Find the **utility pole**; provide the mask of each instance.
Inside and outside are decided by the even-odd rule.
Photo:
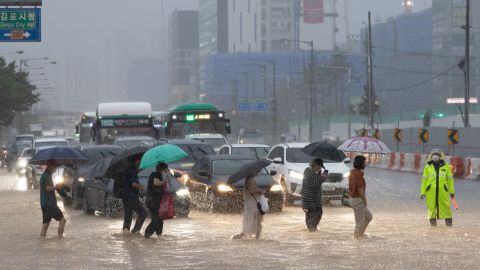
[[[374,124],[373,107],[372,109],[373,101],[373,73],[372,52],[372,41],[371,20],[371,13],[369,10],[368,15],[368,55],[367,53],[368,60],[367,58],[368,70],[367,84],[368,90],[368,117],[369,125],[372,131],[374,128]]]
[[[465,127],[469,127],[470,126],[469,121],[469,114],[470,92],[470,0],[466,0],[466,20],[465,29],[466,33],[465,40],[465,64],[464,68],[465,84],[465,122],[464,120]]]
[[[271,60],[271,61],[273,68],[272,73],[273,71],[273,102],[272,102],[274,107],[273,116],[273,139],[274,143],[277,139],[278,137],[278,103],[276,85],[276,60]]]

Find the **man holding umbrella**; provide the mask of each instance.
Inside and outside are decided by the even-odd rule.
[[[40,181],[40,201],[43,219],[43,223],[40,235],[41,237],[45,237],[51,220],[52,218],[59,222],[58,233],[59,238],[63,237],[64,228],[66,223],[66,220],[58,206],[55,194],[55,190],[60,191],[63,189],[63,184],[58,184],[54,186],[52,179],[52,173],[57,169],[58,165],[57,161],[52,159],[47,161],[47,166],[44,173],[42,175]]]
[[[322,174],[322,168],[325,169],[322,158],[316,158],[310,163],[310,167],[305,168],[304,174],[301,193],[302,207],[306,215],[306,221],[307,229],[311,232],[317,231],[317,227],[321,219],[323,214],[322,205],[322,185],[326,178],[326,173]]]
[[[131,232],[133,234],[140,234],[140,231],[146,218],[146,211],[139,201],[139,191],[143,191],[144,187],[139,183],[138,176],[140,160],[139,156],[132,157],[132,162],[129,167],[126,171],[124,176],[125,178],[125,191],[122,199],[124,207],[124,215],[123,232],[125,233],[130,232],[131,222],[132,222],[133,212],[137,213],[137,218],[134,227]]]

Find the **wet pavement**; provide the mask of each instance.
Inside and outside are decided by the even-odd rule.
[[[443,269],[479,269],[480,256],[480,182],[456,181],[456,196],[460,209],[454,212],[454,228],[446,228],[442,221],[436,229],[429,226],[425,206],[419,199],[420,175],[371,169],[367,171],[367,192],[369,207],[375,216],[368,230],[369,238],[359,241],[353,240],[354,219],[352,209],[335,204],[324,207],[324,214],[317,233],[308,233],[304,224],[304,215],[300,207],[288,207],[280,214],[267,214],[264,218],[264,231],[260,240],[230,240],[240,229],[241,215],[209,214],[192,210],[189,218],[165,221],[164,236],[147,240],[139,237],[120,235],[122,220],[95,216],[86,216],[80,211],[60,206],[67,220],[65,239],[56,239],[57,223],[52,222],[46,239],[40,239],[41,215],[38,190],[25,190],[24,180],[0,170],[0,269],[213,269]]]

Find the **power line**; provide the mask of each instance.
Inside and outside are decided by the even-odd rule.
[[[380,89],[383,91],[393,92],[394,91],[402,91],[410,89],[421,85],[431,81],[449,72],[453,69],[457,67],[457,65],[455,64],[446,70],[430,78],[413,84],[405,87],[393,89]]]

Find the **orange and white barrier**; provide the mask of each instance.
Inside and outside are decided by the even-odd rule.
[[[465,167],[464,178],[471,180],[477,180],[480,174],[480,158],[473,158],[467,157],[465,160],[466,165]]]
[[[426,164],[427,156],[426,154],[414,153],[391,153],[386,155],[380,156],[373,162],[369,165],[372,167],[405,172],[409,172],[421,174],[423,171]],[[445,161],[449,163],[452,169],[452,174],[456,177],[462,177],[466,179],[480,179],[480,158],[469,158],[471,157],[464,158],[456,156],[447,156]]]

